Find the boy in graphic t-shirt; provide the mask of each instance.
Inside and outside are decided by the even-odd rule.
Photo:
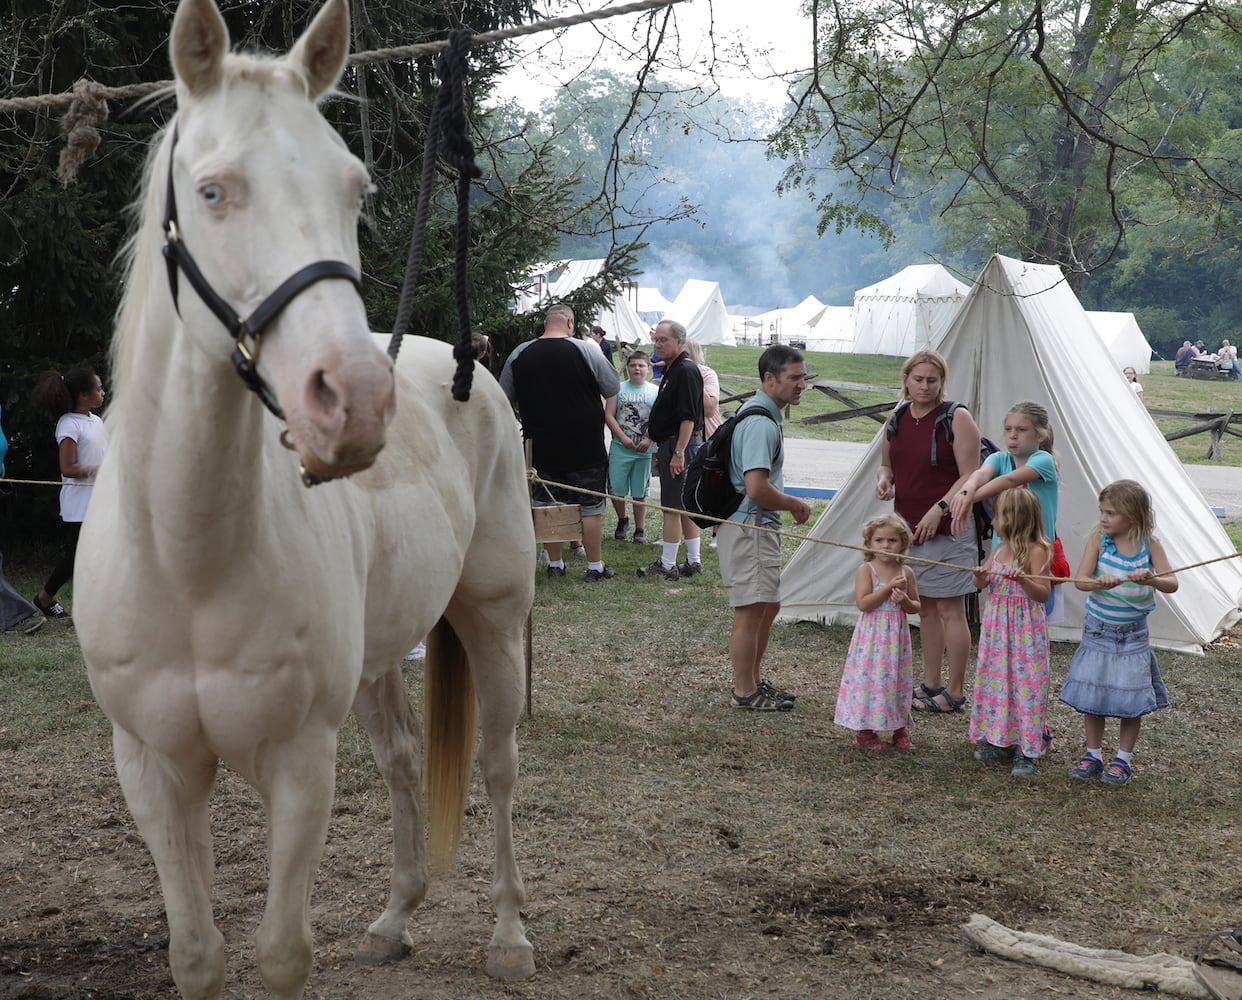
[[[648,419],[659,388],[647,381],[650,369],[648,356],[644,352],[634,351],[626,358],[627,381],[623,382],[616,397],[606,400],[605,419],[612,436],[609,457],[610,489],[618,519],[614,539],[625,540],[630,521],[625,515],[625,497],[632,498],[635,529],[632,541],[638,544],[645,543],[646,499],[651,472],[652,456],[652,442],[647,436]]]

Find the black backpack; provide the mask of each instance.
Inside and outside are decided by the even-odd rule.
[[[992,535],[993,511],[993,497],[973,504],[973,511],[980,545]],[[953,415],[957,409],[966,406],[961,402],[946,400],[940,406],[940,411],[936,418],[936,429],[943,427],[948,443],[952,446],[954,439],[952,424]],[[911,404],[911,400],[903,400],[895,408],[886,429],[886,435],[890,442],[896,433],[899,418]],[[981,435],[980,442],[980,466],[984,463],[989,456],[999,451],[999,447],[990,439]],[[933,429],[930,458],[932,466],[937,466],[937,433]]]
[[[762,415],[772,420],[771,416],[761,405],[742,410],[728,418],[695,453],[687,462],[683,476],[681,506],[701,528],[716,524],[716,519],[727,520],[738,508],[745,496],[733,487],[731,475],[731,444],[735,429],[741,421],[754,415]]]

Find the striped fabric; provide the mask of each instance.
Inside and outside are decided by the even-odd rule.
[[[1091,591],[1086,602],[1087,611],[1106,623],[1119,624],[1142,620],[1155,609],[1154,589],[1151,585],[1126,582],[1114,589]],[[1148,537],[1143,537],[1138,553],[1132,557],[1119,553],[1111,536],[1101,532],[1100,539],[1101,549],[1097,563],[1095,577],[1110,575],[1123,577],[1132,571],[1151,567]]]

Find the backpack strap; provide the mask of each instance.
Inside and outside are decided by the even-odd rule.
[[[751,401],[749,401],[734,415],[734,429],[736,432],[736,425],[746,418],[758,414],[762,415],[766,417],[775,424],[777,423],[766,408],[759,404],[747,408]],[[783,445],[778,445],[778,450],[773,460],[780,458],[783,451]],[[731,435],[730,444],[731,449],[733,439]]]
[[[897,431],[897,426],[899,418],[911,406],[911,400],[905,399],[898,403],[891,413],[889,421],[886,427],[886,437],[890,440],[894,437]]]
[[[948,443],[951,447],[955,439],[952,427],[953,415],[957,409],[964,407],[963,403],[946,399],[940,406],[940,413],[936,420],[936,428],[944,427]],[[936,433],[934,428],[931,441],[930,460],[933,467],[937,467],[937,442]]]

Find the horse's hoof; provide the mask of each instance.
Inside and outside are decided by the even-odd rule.
[[[358,964],[377,966],[391,963],[406,958],[412,951],[412,943],[380,936],[368,932],[364,936],[355,953],[354,959]]]
[[[492,978],[513,981],[527,979],[535,974],[535,966],[532,947],[528,944],[523,947],[513,948],[494,946],[490,948],[485,968],[488,975]]]

